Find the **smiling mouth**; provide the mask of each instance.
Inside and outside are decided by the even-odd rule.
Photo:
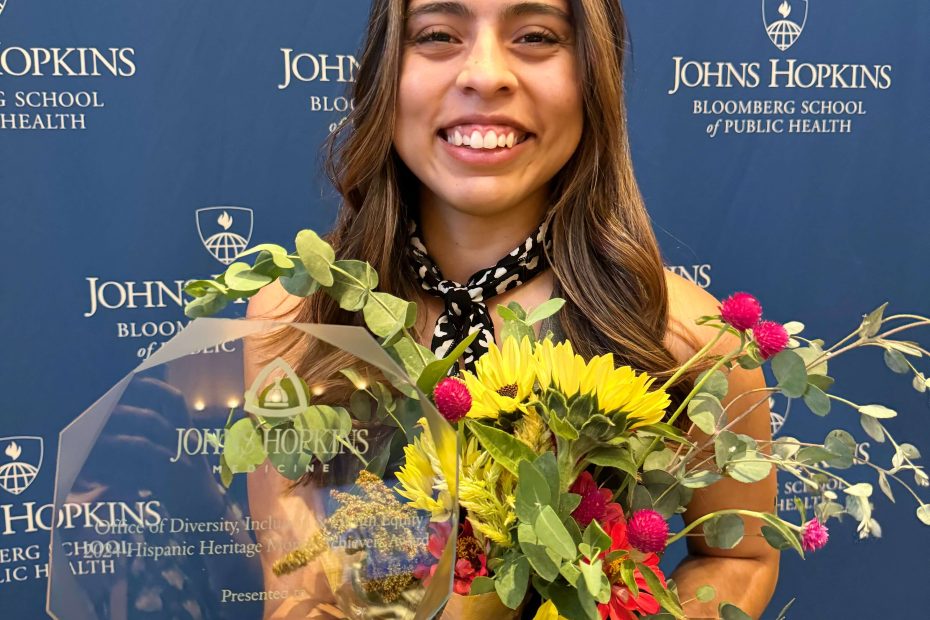
[[[512,128],[503,128],[483,130],[467,126],[456,126],[439,130],[438,136],[450,144],[455,146],[468,148],[476,150],[483,149],[509,149],[528,140],[533,134]]]

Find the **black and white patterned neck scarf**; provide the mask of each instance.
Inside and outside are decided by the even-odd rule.
[[[409,242],[409,257],[421,287],[431,295],[444,299],[445,311],[438,319],[430,347],[438,358],[444,357],[467,336],[478,330],[482,331],[466,350],[464,355],[465,369],[474,370],[475,363],[495,341],[493,324],[485,301],[531,279],[549,266],[545,251],[551,250],[551,242],[547,222],[543,221],[535,232],[492,267],[474,273],[464,285],[444,278],[440,271],[428,254],[425,246],[418,235],[418,224],[412,219],[408,222]]]

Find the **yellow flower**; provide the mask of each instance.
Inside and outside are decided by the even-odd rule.
[[[648,391],[655,379],[646,373],[637,374],[630,366],[614,367],[613,353],[597,356],[586,362],[582,357],[574,352],[570,342],[566,341],[554,345],[550,340],[545,340],[536,347],[535,356],[537,363],[536,370],[541,389],[554,388],[569,398],[578,395],[591,395],[597,398],[598,408],[601,413],[622,412],[632,422],[630,429],[660,421],[670,403],[669,395],[663,390]]]
[[[596,393],[600,410],[607,412],[619,411],[625,414],[628,421],[632,422],[628,427],[632,429],[661,421],[670,403],[669,395],[662,389],[648,390],[656,379],[646,373],[637,373],[629,366],[621,366],[610,371],[603,383],[598,386]]]
[[[532,393],[536,377],[535,364],[531,339],[525,335],[519,345],[514,337],[505,338],[502,350],[492,343],[487,353],[477,360],[474,373],[463,371],[462,376],[472,397],[472,406],[467,415],[473,418],[497,418],[501,412],[509,413],[518,410],[526,412],[526,401]]]
[[[414,440],[404,448],[405,460],[397,474],[398,485],[395,490],[402,496],[409,500],[412,507],[430,512],[432,521],[445,521],[450,518],[453,505],[452,498],[442,474],[440,464],[428,425],[425,418],[418,421],[424,429]]]

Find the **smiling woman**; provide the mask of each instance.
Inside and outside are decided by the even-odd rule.
[[[449,2],[373,0],[354,92],[355,109],[329,142],[329,175],[344,199],[335,226],[327,237],[338,257],[368,261],[380,275],[379,289],[419,304],[416,338],[434,351],[447,351],[450,343],[479,328],[483,334],[466,351],[463,362],[467,369],[491,343],[499,343],[503,319],[487,307],[515,301],[530,309],[556,294],[567,300],[552,326],[585,358],[612,352],[617,365],[628,365],[664,380],[714,335],[695,326],[695,318],[716,312],[716,298],[666,270],[633,173],[623,95],[623,64],[627,26],[618,0],[461,0]],[[726,600],[759,617],[774,591],[779,554],[762,542],[758,524],[747,520],[745,540],[729,551],[689,542],[690,555],[673,574],[689,618],[717,618],[716,601]],[[296,521],[295,512],[310,512],[318,500],[313,479],[292,489],[273,469],[260,469],[248,477],[252,517]],[[360,324],[361,316],[341,310],[330,297],[291,298],[278,285],[265,287],[249,304],[249,316],[285,318],[312,323]],[[333,377],[352,360],[335,351],[309,353],[302,342],[284,337],[247,347],[247,385],[268,356],[286,354],[303,377]],[[685,521],[722,508],[772,509],[776,491],[774,474],[757,483],[722,485],[696,491]],[[324,600],[325,587],[320,572],[304,571],[300,583],[286,582],[268,569],[279,557],[267,552],[263,557],[269,590],[300,587]],[[733,428],[762,440],[769,439],[768,408],[759,406]],[[729,379],[733,394],[764,385],[761,371],[734,370]],[[304,617],[307,610],[269,600],[266,617]],[[674,409],[692,388],[697,367],[670,388]],[[697,587],[706,583],[716,587],[718,600],[703,604],[693,597]],[[341,399],[335,383],[326,386],[326,398]],[[744,413],[736,406],[727,409],[733,419]],[[305,530],[292,533],[297,541],[307,538]],[[315,610],[324,618],[327,607],[321,603]],[[719,352],[733,344],[722,339]]]

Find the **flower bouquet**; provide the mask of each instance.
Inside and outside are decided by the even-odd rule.
[[[234,262],[220,278],[189,283],[189,317],[213,315],[232,299],[248,297],[277,279],[293,295],[328,294],[345,310],[362,312],[367,327],[408,378],[389,372],[379,379],[358,368],[341,369],[356,387],[345,408],[314,418],[315,427],[348,429],[375,414],[396,423],[381,459],[365,462],[356,482],[360,494],[333,494],[339,507],[307,541],[273,566],[277,575],[300,571],[327,549],[326,540],[358,529],[359,514],[373,509],[403,517],[422,516],[429,522],[425,553],[408,554],[403,571],[390,574],[390,588],[378,591],[396,598],[406,589],[423,588],[439,578],[452,580],[452,593],[442,618],[515,617],[531,609],[537,619],[686,618],[675,584],[658,567],[665,548],[686,536],[701,536],[709,547],[736,547],[745,534],[743,517],[759,518],[768,545],[803,555],[827,544],[829,520],[847,515],[858,521],[860,537],[881,535],[872,505],[873,486],[868,482],[849,483],[839,472],[860,465],[874,469],[879,489],[893,500],[890,479],[902,484],[918,501],[917,518],[930,526],[930,508],[900,475],[909,471],[918,486],[929,486],[916,446],[893,439],[882,421],[897,414],[880,404],[859,405],[832,394],[828,365],[839,355],[861,346],[880,346],[891,371],[914,374],[913,388],[924,392],[930,383],[911,361],[929,353],[916,343],[890,337],[930,321],[917,315],[884,316],[885,305],[865,316],[857,330],[833,346],[802,336],[803,324],[764,321],[758,300],[740,292],[722,302],[719,315],[702,317],[697,323],[717,328],[718,334],[660,386],[652,376],[615,363],[612,353],[585,359],[574,352],[571,341],[554,342],[551,332],[537,338],[532,325],[556,313],[565,301],[554,298],[528,313],[515,303],[497,309],[504,320],[503,347],[491,346],[470,371],[457,369],[455,362],[476,334],[472,334],[441,360],[412,337],[416,305],[377,290],[378,275],[364,262],[336,259],[332,248],[313,231],[298,233],[295,253],[268,243],[249,250],[255,262]],[[890,441],[895,450],[890,470],[855,458],[855,439],[845,430],[831,430],[820,444],[785,437],[766,443],[731,430],[738,421],[776,393],[803,401],[813,413],[824,417],[835,402],[853,409],[866,433],[877,441]],[[791,522],[774,513],[740,509],[712,511],[672,534],[667,520],[686,509],[694,492],[728,477],[746,484],[766,479],[775,467],[790,474],[821,496],[810,517],[799,503],[800,522]],[[743,395],[752,400],[737,417],[722,402],[729,394],[727,373],[737,365],[750,370],[769,363],[778,384]],[[226,484],[236,471],[245,471],[239,432],[263,434],[273,426],[253,416],[229,421],[221,458]],[[693,378],[693,390],[673,408],[669,388],[685,378]],[[708,353],[725,333],[738,337],[739,346],[724,356]],[[749,618],[737,605],[720,600],[718,611],[725,620]],[[285,386],[288,397],[313,395],[301,378]],[[454,433],[456,467],[437,438]],[[700,601],[713,601],[718,594],[707,585],[695,593]],[[399,529],[388,533],[393,546],[407,544]],[[377,545],[366,545],[364,555],[377,565]],[[696,443],[688,431],[698,427],[709,439]],[[274,455],[252,453],[249,464]],[[321,458],[308,451],[305,462]],[[299,415],[285,424],[303,424]],[[705,370],[689,377],[703,362]]]

